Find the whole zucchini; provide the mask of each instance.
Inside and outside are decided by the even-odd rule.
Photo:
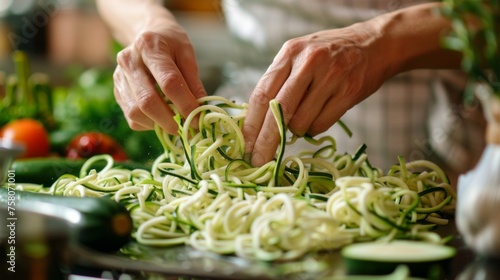
[[[133,226],[131,217],[127,209],[122,205],[108,198],[80,197],[75,197],[55,196],[47,194],[30,192],[11,189],[0,187],[0,204],[7,205],[14,203],[16,207],[20,207],[29,208],[30,211],[36,212],[38,211],[29,205],[36,201],[49,203],[60,208],[61,212],[68,211],[68,208],[78,211],[80,215],[79,221],[68,220],[73,236],[78,243],[98,251],[107,252],[116,251],[124,245],[130,240]]]
[[[10,169],[14,171],[16,175],[16,183],[27,183],[40,184],[46,187],[50,187],[60,176],[67,174],[78,176],[81,169],[86,160],[84,159],[80,160],[76,160],[64,158],[30,158],[26,159],[18,159],[13,162]],[[121,162],[115,162],[115,167],[122,167],[128,169],[135,169],[137,168],[149,170],[150,168],[148,165],[131,161],[123,161]],[[103,161],[97,161],[91,167],[100,170],[107,164]]]

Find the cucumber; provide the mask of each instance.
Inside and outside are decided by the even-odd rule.
[[[108,198],[80,197],[74,197],[54,196],[46,194],[15,190],[10,188],[0,187],[0,204],[5,205],[10,205],[14,202],[16,207],[29,209],[29,211],[38,212],[44,214],[41,209],[35,209],[29,206],[36,202],[40,202],[49,203],[54,206],[58,207],[59,213],[69,212],[70,209],[78,211],[80,218],[75,220],[70,217],[66,218],[70,226],[72,236],[77,243],[92,249],[103,252],[109,252],[116,251],[131,240],[131,234],[133,227],[131,216],[127,209],[122,205]]]
[[[16,176],[16,183],[30,183],[43,185],[45,187],[49,187],[60,177],[65,174],[70,174],[78,176],[81,168],[86,161],[85,159],[77,160],[62,158],[31,158],[27,159],[18,159],[13,162],[10,169],[14,171]],[[130,161],[123,161],[121,162],[115,162],[114,166],[129,169],[134,169],[138,168],[143,169],[150,170],[150,166],[146,164]],[[104,161],[96,161],[91,167],[98,170],[103,168],[107,162]]]
[[[345,247],[340,251],[344,262],[347,274],[352,275],[380,275],[392,273],[398,266],[405,265],[409,268],[412,276],[422,277],[428,279],[438,279],[444,270],[446,270],[450,260],[456,255],[456,249],[447,245],[429,243],[421,241],[403,240],[395,240],[387,243],[375,242],[377,241],[351,244]]]

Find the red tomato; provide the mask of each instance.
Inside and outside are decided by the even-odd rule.
[[[18,158],[41,157],[48,156],[50,149],[50,141],[48,133],[42,123],[36,120],[27,118],[25,119],[20,119],[14,120],[6,124],[0,131],[0,137],[3,138],[8,139],[21,144],[24,146],[24,152]]]
[[[115,160],[119,161],[123,161],[127,159],[126,152],[118,142],[110,136],[106,134],[97,132],[86,132],[76,135],[70,142],[66,148],[66,157],[74,159],[83,158],[88,158],[100,154],[108,154],[112,156]]]

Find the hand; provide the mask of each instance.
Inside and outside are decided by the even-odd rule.
[[[384,59],[381,54],[377,52],[377,40],[378,35],[375,29],[370,26],[362,24],[357,24],[347,28],[323,31],[290,40],[284,44],[272,63],[257,85],[250,98],[248,112],[243,128],[247,156],[251,156],[251,163],[255,166],[260,166],[271,160],[274,156],[280,140],[276,122],[269,108],[269,101],[275,99],[281,104],[285,123],[291,132],[299,136],[309,135],[313,136],[325,131],[336,122],[347,110],[367,97],[378,89],[389,74],[384,67]]]
[[[173,119],[174,113],[165,100],[165,97],[172,102],[185,119],[192,110],[198,107],[197,99],[206,95],[204,88],[199,78],[194,50],[184,30],[174,22],[170,24],[164,24],[159,28],[152,28],[142,32],[136,37],[135,41],[119,53],[117,59],[118,65],[114,73],[114,81],[115,85],[114,94],[117,102],[123,111],[129,125],[133,130],[148,130],[154,128],[154,123],[158,124],[171,135],[177,133],[177,125]],[[157,90],[156,84],[162,91]]]

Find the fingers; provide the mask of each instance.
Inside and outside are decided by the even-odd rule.
[[[269,109],[268,102],[274,98],[281,104],[285,124],[292,133],[301,136],[308,134],[312,136],[324,132],[337,121],[346,111],[376,90],[383,81],[383,76],[378,69],[372,67],[365,51],[360,48],[356,40],[350,39],[353,35],[351,30],[344,29],[323,32],[290,40],[282,48],[266,73],[258,84],[249,101],[249,110],[245,121],[244,132],[246,148],[246,153],[251,155],[251,163],[255,166],[260,166],[271,160],[274,156],[280,140],[276,122]]]
[[[349,78],[339,71],[333,71],[330,73],[325,73],[324,79],[313,81],[302,101],[289,123],[289,129],[294,135],[303,136],[307,134],[310,136],[314,136],[328,130],[331,125],[338,121],[343,114],[347,111],[346,96],[349,90],[345,83],[338,82]],[[324,94],[326,93],[335,93],[333,94]]]
[[[293,132],[297,131],[295,126],[291,126],[290,120],[298,116],[297,111],[303,104],[304,99],[307,94],[307,90],[310,86],[310,76],[300,71],[296,73],[292,73],[288,79],[276,95],[275,99],[280,104],[283,115],[283,120],[285,127],[287,127]],[[253,149],[252,165],[260,166],[273,159],[280,143],[281,137],[276,118],[272,113],[268,108],[263,125],[255,142]],[[300,115],[303,119],[304,128],[307,132],[307,128],[314,119],[318,112],[309,108],[308,114]]]
[[[285,126],[293,133],[303,137],[306,133],[310,133],[314,123],[318,125],[324,122],[319,122],[317,118],[320,114],[328,98],[326,95],[316,94],[325,89],[313,83],[308,87],[309,81],[307,75],[299,75],[299,79],[290,77],[285,83],[276,96],[274,100],[278,101],[282,109]],[[247,146],[247,150],[249,154],[253,152],[250,157],[252,165],[256,166],[260,166],[273,159],[281,139],[276,119],[269,108],[266,105],[265,117],[263,122],[251,148]],[[321,125],[317,128],[326,130],[328,126]],[[262,111],[265,106],[261,106]]]
[[[310,109],[318,107],[318,103],[326,100],[327,98],[318,99],[313,96],[307,97],[311,90],[319,93],[318,84],[314,80],[314,70],[311,61],[301,53],[301,46],[292,42],[287,42],[275,58],[268,70],[261,79],[252,94],[249,101],[249,108],[244,126],[245,146],[247,157],[254,166],[260,166],[269,161],[274,157],[281,138],[275,118],[269,109],[269,101],[273,99],[279,102],[282,110],[285,126],[289,126],[291,131],[300,135],[304,135],[310,124],[320,112]],[[296,114],[299,109],[301,114]]]
[[[194,51],[191,46],[190,48],[185,48],[176,59],[180,63],[177,63],[181,75],[185,78],[191,94],[193,95],[194,99],[198,99],[207,95],[204,87],[199,77],[199,73],[198,68],[196,63],[181,63],[184,61],[190,61],[194,56]],[[195,109],[199,104],[197,103],[189,103],[188,108],[181,110],[181,113],[185,119],[191,111]],[[199,119],[199,115],[196,115],[192,121],[191,126],[198,129]],[[173,104],[180,104],[180,102],[186,102],[183,98],[181,101]],[[183,107],[181,104],[177,106]]]
[[[178,67],[183,63],[188,64],[188,60],[184,61],[175,61],[175,57],[163,55],[166,53],[171,53],[171,46],[166,44],[163,42],[154,42],[154,40],[146,36],[144,40],[139,41],[137,47],[141,54],[145,66],[150,72],[154,79],[158,84],[163,93],[176,107],[185,119],[191,111],[198,107],[198,103],[187,82]],[[194,70],[193,72],[187,74],[187,76],[192,76],[191,80],[198,79],[198,71]],[[185,66],[185,68],[191,69],[198,67],[189,67]],[[199,84],[197,89],[199,92]],[[154,45],[159,43],[159,46]]]
[[[283,84],[286,80],[291,70],[291,64],[281,64],[277,63],[271,65],[268,70],[261,79],[252,93],[249,102],[248,112],[243,125],[242,131],[245,138],[245,153],[248,160],[250,160],[250,156],[259,162],[261,161],[256,159],[261,156],[260,154],[252,155],[256,141],[260,134],[261,128],[267,124],[272,125],[269,121],[264,121],[272,118],[272,115],[268,116],[269,102],[274,99]],[[271,146],[277,146],[276,139],[273,139]],[[259,143],[259,148],[261,145],[262,139]],[[271,159],[275,155],[272,152]],[[274,134],[273,138],[276,138]]]
[[[311,85],[304,91],[304,95],[293,114],[288,124],[288,128],[294,135],[303,136],[306,134],[310,134],[310,129],[317,117],[322,111],[330,95],[321,94],[327,92],[334,82],[325,82],[325,80],[316,81],[316,80],[311,82]]]
[[[192,47],[188,48],[186,47],[183,51],[182,50],[176,58],[176,64],[180,72],[185,79],[189,88],[195,99],[198,99],[207,95],[206,91],[199,77],[199,71],[198,67],[196,63],[182,63],[184,62],[191,61],[195,56],[194,51]]]
[[[180,113],[186,119],[192,111],[199,106],[197,99],[207,95],[199,78],[197,65],[193,49],[189,42],[182,32],[172,29],[163,34],[151,32],[145,32],[138,36],[135,42],[119,53],[117,59],[118,65],[114,74],[115,88],[115,98],[122,109],[131,128],[135,130],[144,130],[153,129],[155,122],[170,134],[177,134],[178,127],[173,118],[176,113]],[[165,99],[173,103],[176,111],[172,111]],[[192,122],[193,126],[197,125],[197,118]]]
[[[115,72],[115,87],[117,91],[114,96],[119,95],[122,101],[121,107],[132,129],[145,129],[150,130],[154,128],[154,123],[158,123],[165,130],[170,133],[175,133],[177,130],[177,126],[173,119],[174,114],[158,93],[156,88],[155,81],[147,67],[142,61],[140,53],[128,49],[118,53],[118,66]],[[120,86],[116,87],[119,82]]]
[[[318,114],[316,118],[311,122],[306,133],[310,136],[314,136],[326,131],[344,115],[348,111],[349,107],[344,98],[339,98],[339,96],[334,96],[325,102],[321,109],[318,109]]]
[[[152,120],[145,116],[143,112],[136,106],[137,102],[123,73],[122,69],[118,66],[115,70],[113,77],[114,81],[114,93],[115,99],[122,110],[124,114],[128,124],[131,129],[140,131],[143,130],[149,130],[153,124]]]

